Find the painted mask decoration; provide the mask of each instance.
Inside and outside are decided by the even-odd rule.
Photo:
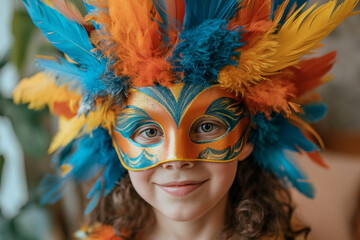
[[[168,88],[159,86],[132,89],[124,108],[117,115],[113,139],[120,160],[126,169],[134,171],[144,170],[169,161],[195,161],[226,162],[235,160],[244,148],[246,142],[249,126],[249,118],[241,98],[236,97],[222,88],[214,86],[206,88],[199,86],[178,84]]]

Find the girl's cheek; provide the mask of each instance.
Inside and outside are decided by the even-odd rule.
[[[146,169],[148,170],[140,171],[129,171],[129,173],[130,179],[135,188],[138,187],[144,187],[148,184],[151,183],[151,178],[154,172],[154,169]]]

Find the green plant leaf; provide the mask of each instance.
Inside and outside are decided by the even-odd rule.
[[[17,68],[21,76],[25,69],[26,60],[27,58],[28,48],[33,34],[36,29],[31,19],[26,11],[22,9],[14,11],[14,16],[12,24],[12,28],[14,37],[14,44],[12,48],[11,56],[11,60],[13,61]]]
[[[5,160],[3,155],[0,155],[0,188],[1,186],[2,173]]]
[[[10,52],[6,53],[4,57],[0,60],[0,72],[2,68],[8,63],[9,59],[9,53]]]
[[[0,115],[2,115],[9,118],[13,126],[15,134],[16,134],[21,144],[26,155],[31,158],[37,158],[41,157],[45,155],[50,141],[49,137],[46,131],[42,125],[44,118],[50,114],[47,109],[41,111],[37,111],[29,110],[26,105],[17,105],[13,103],[11,99],[5,99],[0,97]]]

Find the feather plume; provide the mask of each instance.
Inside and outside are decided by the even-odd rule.
[[[249,87],[244,95],[244,100],[251,115],[253,115],[260,112],[264,113],[268,118],[272,112],[283,113],[286,115],[292,114],[290,113],[295,109],[288,103],[295,98],[296,89],[294,84],[290,81],[287,74],[283,74],[276,76],[272,77],[268,80],[261,81],[253,86]]]
[[[86,229],[85,231],[81,231],[81,235],[85,235],[86,237],[80,239],[87,240],[122,240],[122,238],[118,237],[114,231],[113,227],[105,225],[98,225],[100,226],[96,226],[90,229]]]
[[[309,1],[307,0],[289,0],[286,4],[286,8],[282,15],[281,19],[279,23],[282,24],[284,23],[289,14],[291,14],[291,11],[299,9],[301,7]],[[286,0],[273,0],[272,12],[271,17],[273,19],[275,13],[278,8],[281,4],[285,4],[284,1]],[[294,7],[293,9],[294,5],[296,5],[295,8]]]
[[[110,192],[120,178],[124,176],[125,170],[118,159],[116,151],[112,145],[112,140],[107,130],[101,128],[97,128],[89,133],[72,141],[64,148],[57,152],[53,159],[53,167],[61,171],[55,175],[47,175],[40,184],[40,191],[43,194],[42,203],[52,203],[58,200],[63,194],[70,182],[78,183],[88,181],[97,176],[99,172],[104,172],[98,179],[94,186],[90,191],[89,198],[92,198],[87,208],[86,213],[90,212],[95,206],[100,197],[105,196]],[[62,169],[66,166],[67,171],[63,173]]]
[[[26,78],[21,81],[16,88],[13,93],[13,99],[15,103],[29,103],[28,108],[38,110],[46,106],[49,106],[50,111],[54,111],[54,105],[58,102],[65,102],[72,105],[76,105],[80,101],[81,97],[73,92],[69,92],[66,87],[60,87],[55,84],[53,79],[49,78],[44,72],[39,72],[30,78]]]
[[[91,51],[93,47],[89,40],[87,32],[83,26],[73,21],[68,19],[52,8],[37,0],[22,0],[29,13],[34,23],[54,46],[67,55],[75,62],[83,62],[96,60],[97,58]]]
[[[36,59],[39,67],[49,73],[52,77],[56,78],[56,84],[60,86],[65,86],[83,96],[82,99],[82,109],[86,109],[90,110],[96,108],[96,99],[110,100],[109,108],[115,105],[121,106],[126,98],[126,92],[130,85],[126,77],[115,77],[113,73],[108,68],[108,61],[102,58],[97,61],[91,61],[80,65],[69,61],[63,58],[57,60],[45,59]],[[82,115],[82,112],[78,113]]]
[[[322,149],[324,148],[324,144],[321,138],[317,132],[310,126],[310,124],[306,122],[301,118],[294,114],[287,117],[289,123],[295,126],[299,129],[300,129],[303,135],[311,142],[317,142],[318,146]],[[310,151],[306,150],[304,151],[311,152],[319,149],[317,148],[314,149]],[[299,148],[300,149],[301,149],[300,145]]]
[[[171,61],[173,63],[174,69],[179,75],[183,75],[183,82],[195,85],[210,84],[216,83],[219,70],[228,65],[237,65],[237,59],[239,58],[240,52],[234,51],[245,44],[240,41],[241,40],[242,28],[227,29],[227,21],[221,20],[208,20],[200,25],[189,30],[185,29],[179,36],[179,42],[175,47]]]
[[[92,20],[91,19],[91,15],[96,15],[98,11],[98,7],[92,5],[94,4],[96,4],[91,1],[92,0],[86,0],[88,1],[84,1],[84,4],[88,14],[84,17],[85,22],[86,21],[91,20],[92,24],[93,24],[94,28],[99,31],[100,27],[96,22]]]
[[[323,56],[302,61],[297,65],[288,69],[293,72],[292,82],[296,85],[296,89],[297,89],[296,93],[297,97],[300,97],[309,91],[323,84],[324,82],[323,80],[326,73],[327,74],[333,66],[335,60],[336,54],[336,50]]]
[[[97,38],[104,40],[100,42],[99,48],[109,59],[113,61],[112,68],[116,76],[122,75],[130,77],[133,85],[139,87],[153,85],[157,83],[164,86],[168,86],[174,82],[174,77],[171,71],[171,64],[166,61],[168,52],[168,48],[163,45],[163,37],[159,32],[158,20],[160,19],[159,15],[153,10],[154,6],[151,0],[129,1],[108,0],[106,9],[100,10],[90,18],[101,26],[102,30]]]
[[[71,142],[74,139],[78,137],[91,132],[95,129],[101,126],[111,132],[112,128],[115,124],[115,115],[114,111],[109,110],[106,106],[100,106],[94,111],[89,112],[86,116],[85,114],[68,119],[62,119],[59,122],[59,129],[56,135],[52,141],[49,148],[49,153],[53,152],[57,149],[65,146]]]
[[[68,18],[73,20],[80,24],[85,25],[86,25],[86,22],[84,20],[84,19],[79,10],[74,3],[70,2],[66,2],[63,0],[52,0],[52,1],[57,8]]]
[[[289,182],[302,193],[308,197],[313,198],[314,196],[314,190],[307,178],[295,161],[289,154],[289,152],[298,152],[301,150],[307,152],[312,152],[318,149],[315,145],[308,140],[302,133],[299,128],[289,123],[289,121],[280,114],[272,114],[269,121],[264,114],[260,113],[252,117],[252,122],[255,127],[251,129],[249,137],[249,142],[254,144],[254,149],[252,153],[254,159],[259,165],[276,174],[278,178],[282,179],[285,184]]]
[[[163,31],[163,32],[168,33],[168,23],[169,19],[167,19],[171,16],[168,16],[166,4],[164,1],[165,0],[152,0],[155,8],[159,15],[162,20],[161,23],[159,20],[158,22],[160,26]],[[169,40],[167,39],[163,41],[167,42]]]
[[[86,73],[78,65],[70,62],[63,58],[56,60],[45,58],[38,58],[36,60],[39,68],[44,71],[48,73],[54,80],[58,86],[65,86],[72,90],[77,92],[79,94],[84,94],[85,92],[80,84],[82,76]]]
[[[320,152],[315,151],[313,152],[306,152],[307,156],[315,163],[320,166],[326,169],[330,168],[329,167],[325,162],[319,153]]]
[[[304,60],[295,66],[289,67],[284,70],[279,74],[273,76],[269,76],[269,80],[260,81],[260,82],[246,89],[244,96],[246,104],[251,114],[255,114],[258,112],[263,112],[268,118],[272,111],[278,112],[282,112],[288,115],[293,111],[299,112],[299,108],[291,103],[304,94],[323,83],[323,77],[331,68],[334,62],[335,52],[332,52],[321,57]],[[314,113],[321,109],[317,109],[312,112]],[[318,113],[325,113],[322,110]],[[306,114],[307,117],[310,114]]]
[[[260,81],[266,79],[264,76],[266,69],[273,67],[276,62],[272,56],[275,55],[279,46],[274,34],[277,29],[278,22],[280,21],[280,15],[285,9],[283,4],[278,10],[279,15],[270,26],[265,23],[267,32],[259,31],[255,38],[251,38],[255,40],[246,43],[243,48],[238,49],[241,53],[237,66],[229,65],[220,70],[218,81],[221,86],[228,89],[236,95],[244,95],[246,89]],[[251,11],[250,12],[250,16],[252,16]]]
[[[76,116],[77,114],[78,113],[74,110],[74,106],[71,103],[67,102],[55,102],[53,106],[53,110],[52,111],[53,115],[60,117],[64,117],[68,119],[70,119]],[[75,108],[78,109],[78,106]]]
[[[230,20],[234,15],[238,9],[239,3],[242,1],[234,0],[200,0],[196,1],[190,0],[185,0],[185,8],[184,25],[184,29],[191,29],[196,27],[202,24],[208,20]]]
[[[276,41],[274,41],[273,33],[274,27],[262,37],[251,46],[247,43],[247,49],[242,52],[240,48],[241,54],[237,66],[231,65],[226,66],[221,69],[219,73],[218,81],[221,86],[228,89],[237,95],[244,95],[245,89],[253,84],[257,83],[259,81],[264,79],[263,74],[263,70],[270,68],[276,63],[270,56],[274,55],[278,46]]]
[[[325,117],[327,109],[326,105],[324,103],[320,102],[313,102],[315,103],[310,103],[302,106],[303,112],[303,114],[298,114],[299,117],[303,120],[310,123],[314,123]]]
[[[261,32],[263,33],[268,31],[273,25],[272,21],[270,18],[271,11],[271,7],[270,0],[259,0],[255,1],[249,0],[245,0],[240,6],[240,8],[233,19],[230,20],[229,28],[236,26],[243,26],[246,30],[245,37],[248,32]]]
[[[316,5],[315,4],[302,13],[303,7],[300,8],[291,15],[283,25],[279,31],[278,31],[276,40],[279,45],[275,55],[270,56],[270,60],[277,63],[266,69],[266,74],[273,74],[280,70],[297,63],[302,56],[310,53],[318,44],[325,37],[339,24],[346,18],[357,13],[352,11],[358,2],[358,0],[346,0],[336,8],[337,1],[331,1],[315,9]]]

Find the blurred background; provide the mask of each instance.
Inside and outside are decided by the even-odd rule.
[[[13,104],[11,94],[15,86],[22,78],[30,76],[36,72],[34,61],[35,55],[55,55],[60,54],[46,40],[32,23],[20,0],[0,0],[0,146],[0,240],[57,240],[72,239],[73,232],[80,227],[83,219],[83,206],[84,198],[80,190],[71,186],[63,199],[51,206],[40,205],[37,190],[39,183],[44,175],[51,172],[50,158],[47,154],[47,149],[56,129],[56,119],[51,118],[47,109],[38,112],[27,110],[26,106]],[[334,75],[334,79],[319,89],[322,97],[328,106],[327,117],[314,126],[323,138],[327,149],[321,153],[330,169],[323,169],[314,165],[305,157],[301,157],[300,164],[307,172],[317,191],[316,199],[307,199],[293,190],[293,196],[298,206],[296,212],[300,219],[312,228],[311,240],[360,240],[360,44],[360,14],[346,20],[323,42],[325,46],[320,53],[324,53],[335,49],[338,51],[337,62],[331,73]],[[81,12],[86,13],[81,0],[71,0],[77,5]],[[310,0],[310,4],[318,1]]]

